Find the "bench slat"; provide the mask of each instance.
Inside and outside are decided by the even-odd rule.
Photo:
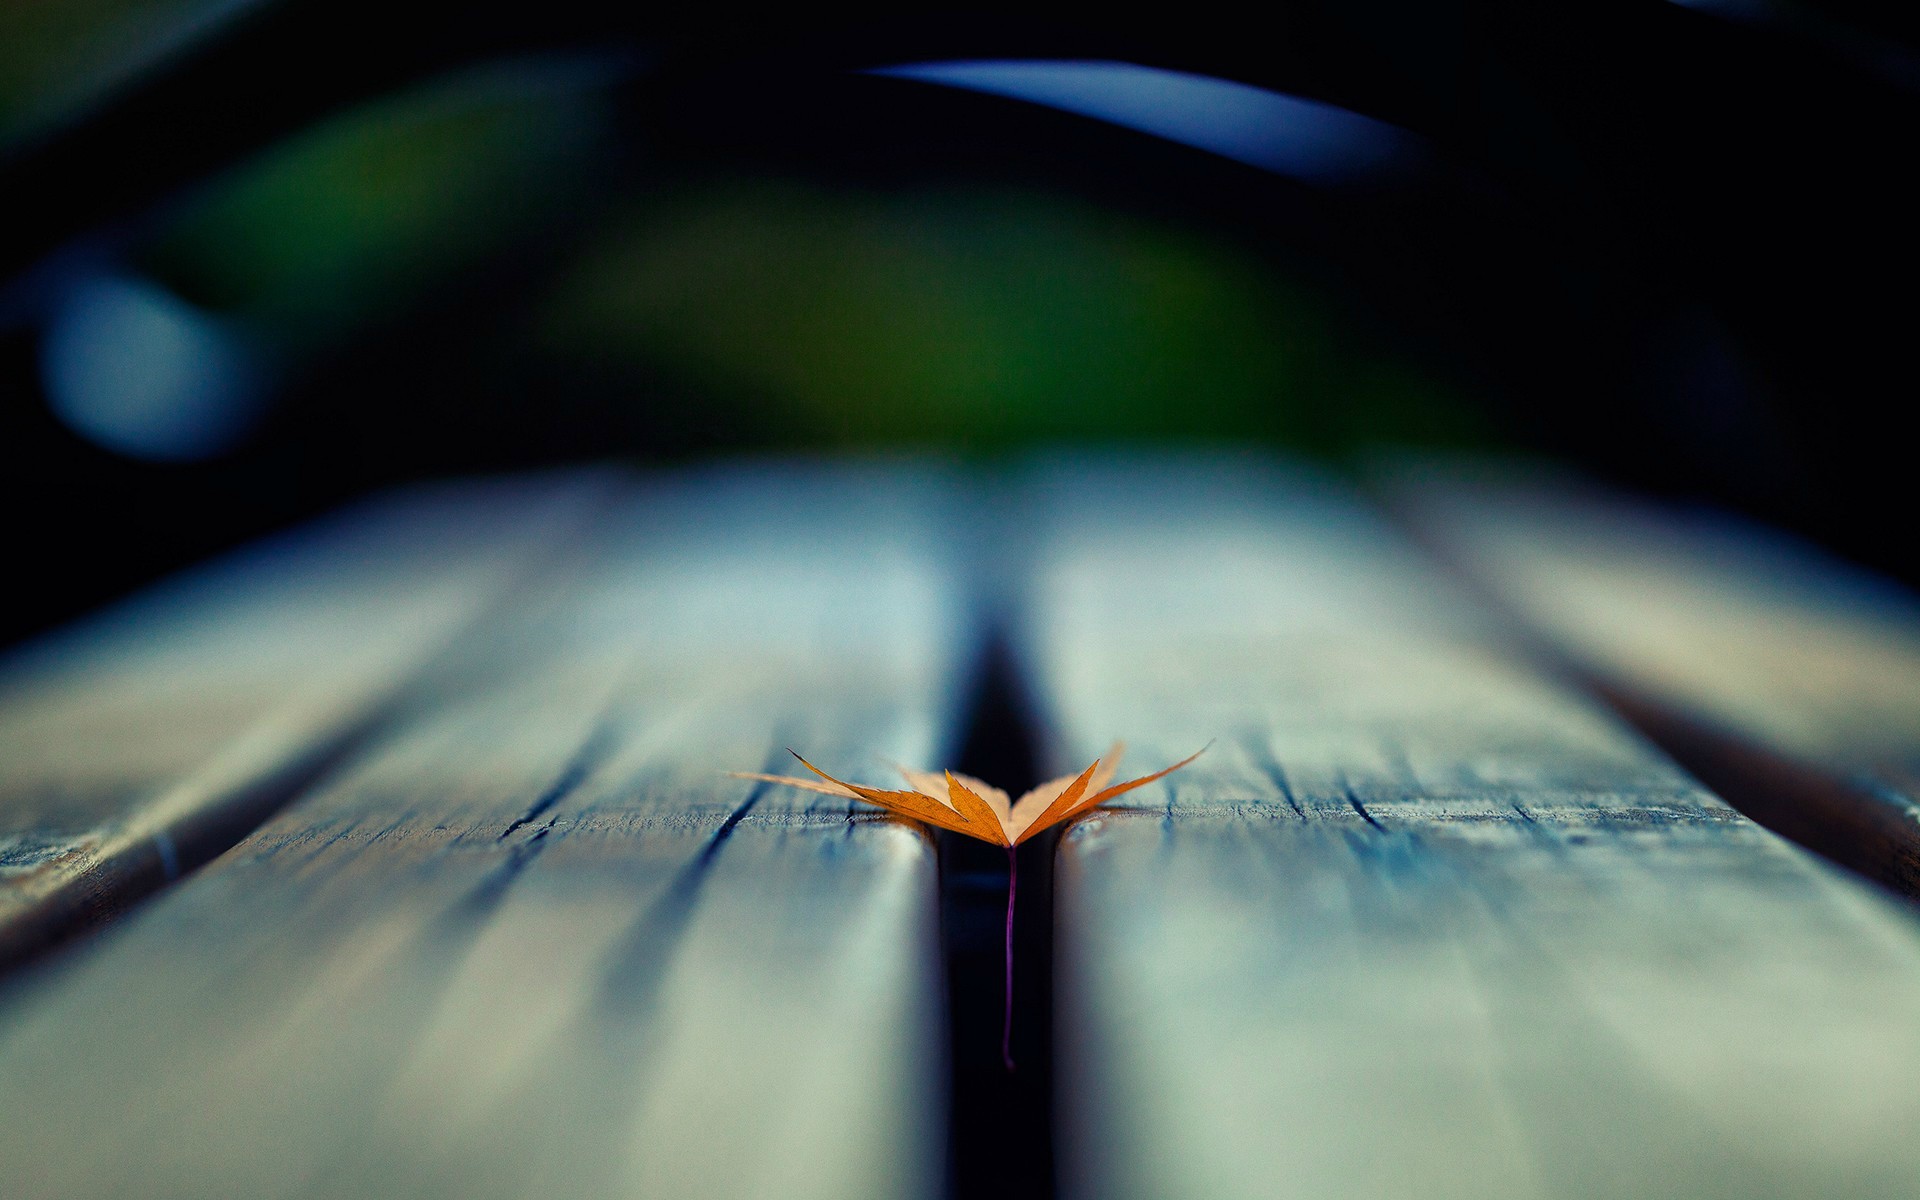
[[[1220,739],[1197,764],[1064,834],[1056,871],[1057,1018],[1066,1193],[1097,1197],[1907,1195],[1920,1172],[1920,929],[1909,912],[1748,821],[1703,790],[1598,706],[1522,666],[1490,620],[1376,519],[1331,485],[1241,461],[1135,461],[1042,472],[1022,651],[1060,770],[1127,736],[1130,768],[1150,769]]]
[[[423,487],[373,501],[185,574],[68,630],[14,652],[0,672],[0,966],[19,960],[78,927],[103,919],[236,841],[383,718],[423,669],[585,521],[611,485],[605,476],[582,475]]]
[[[1523,466],[1440,462],[1401,471],[1395,491],[1416,527],[1594,681],[1619,707],[1758,820],[1905,893],[1920,896],[1920,599],[1783,534],[1717,512],[1663,507]]]
[[[769,469],[703,476],[643,489],[602,521],[573,565],[498,627],[428,711],[206,869],[34,982],[0,1028],[0,1158],[26,1169],[8,1185],[14,1195],[773,1195],[828,1198],[930,1195],[939,1185],[943,1130],[935,860],[926,833],[834,799],[725,778],[724,770],[776,768],[788,743],[841,770],[867,770],[874,754],[928,762],[950,741],[968,628],[933,535],[943,518],[939,493],[884,471],[825,476]]]

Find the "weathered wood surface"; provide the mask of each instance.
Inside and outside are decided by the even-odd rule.
[[[935,762],[952,733],[968,616],[939,554],[939,494],[888,471],[811,474],[768,468],[685,479],[644,489],[611,512],[572,561],[440,689],[440,701],[220,859],[31,980],[0,1014],[0,1148],[9,1196],[642,1196],[915,1197],[939,1190],[944,1134],[935,861],[927,833],[836,799],[725,778],[727,769],[780,769],[789,743],[829,768],[871,774],[875,754]]]
[[[1038,481],[1023,651],[1059,769],[1088,760],[1116,736],[1131,739],[1128,769],[1152,768],[1220,739],[1195,766],[1068,830],[1059,848],[1056,883],[1057,1033],[1065,1192],[1082,1197],[1286,1197],[1913,1196],[1920,1165],[1920,927],[1910,912],[1719,803],[1598,705],[1521,666],[1483,615],[1371,515],[1325,487],[1241,461],[1141,462],[1058,468]]]
[[[368,503],[189,573],[70,629],[19,650],[0,669],[0,967],[78,927],[98,920],[230,845],[367,730],[423,668],[585,521],[611,480],[592,474],[422,487]]]
[[[1658,506],[1521,464],[1445,462],[1403,467],[1393,478],[1393,494],[1417,530],[1484,586],[1700,775],[1759,820],[1902,891],[1920,896],[1920,598],[1787,536],[1717,511]]]

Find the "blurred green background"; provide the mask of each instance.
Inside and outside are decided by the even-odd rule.
[[[564,390],[628,411],[605,420],[605,452],[667,458],[734,448],[921,446],[990,453],[1045,439],[1255,439],[1332,457],[1380,440],[1472,442],[1488,437],[1487,422],[1451,387],[1355,327],[1319,289],[1202,223],[1165,219],[1029,180],[852,182],[752,163],[682,163],[621,142],[617,76],[592,63],[534,62],[467,70],[343,112],[291,137],[169,204],[132,244],[125,269],[212,318],[274,361],[283,387],[474,287],[498,286],[498,271],[538,245],[538,267],[517,272],[482,345],[439,369],[445,387],[474,382],[475,405],[540,407]],[[0,14],[0,131],[23,138],[109,87],[113,66],[137,72],[187,26],[217,18],[235,5],[35,0]],[[192,459],[239,451],[247,439],[223,436],[165,457]],[[503,424],[496,411],[469,414],[478,428]],[[501,394],[501,379],[524,380],[523,395]]]
[[[1920,578],[1920,550],[1872,519],[1905,504],[1903,446],[1875,399],[1911,387],[1904,312],[1858,276],[1901,286],[1919,264],[1904,153],[1920,123],[1920,37],[1847,4],[1485,6],[1296,0],[1284,39],[1261,41],[1190,14],[790,14],[759,22],[714,9],[660,15],[581,0],[526,6],[295,0],[13,0],[0,10],[0,229],[0,474],[10,507],[51,514],[21,530],[20,565],[41,581],[9,599],[0,637],[15,638],[217,549],[406,479],[609,458],[663,463],[733,453],[912,449],[985,460],[1055,442],[1242,441],[1348,468],[1389,447],[1498,448],[1556,455],[1621,482],[1748,509],[1908,579]],[[1174,117],[1301,145],[1357,121],[1390,130],[1406,154],[1364,181],[1343,182],[1041,105],[866,70],[984,52],[1032,61],[1164,64],[1128,102],[1176,103],[1168,72],[1281,101]],[[1284,128],[1315,103],[1339,121]]]

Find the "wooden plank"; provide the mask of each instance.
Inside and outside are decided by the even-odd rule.
[[[610,478],[586,474],[422,487],[377,499],[176,578],[70,629],[20,649],[0,669],[0,965],[17,961],[76,928],[99,920],[229,846],[347,749],[393,706],[405,685],[584,521],[608,489]]]
[[[788,743],[839,769],[868,771],[874,755],[935,762],[951,733],[968,616],[938,546],[940,492],[892,470],[819,474],[770,467],[660,482],[625,500],[546,590],[500,626],[435,706],[204,870],[26,989],[0,1023],[0,1151],[11,1195],[667,1196],[916,1197],[938,1190],[943,1130],[935,862],[927,833],[835,799],[728,779],[725,770],[778,767]]]
[[[1219,738],[1195,766],[1068,830],[1057,853],[1056,1035],[1065,1194],[1096,1197],[1910,1196],[1920,1173],[1920,929],[1910,912],[1739,816],[1591,701],[1528,670],[1482,613],[1376,519],[1327,484],[1239,460],[1140,460],[1052,468],[1037,481],[1027,623],[1019,637],[1058,770],[1092,757],[1117,735],[1132,741],[1127,768],[1153,768]]]
[[[1920,598],[1777,531],[1713,510],[1660,506],[1523,464],[1457,462],[1404,466],[1395,477],[1395,493],[1413,525],[1691,769],[1763,823],[1907,894],[1920,896]]]

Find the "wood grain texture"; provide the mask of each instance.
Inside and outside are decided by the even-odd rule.
[[[1523,464],[1441,462],[1404,466],[1391,477],[1392,494],[1415,527],[1693,769],[1759,820],[1897,889],[1920,896],[1920,598],[1787,536],[1717,511],[1656,505]]]
[[[823,475],[768,467],[666,481],[639,490],[604,519],[571,564],[500,624],[432,706],[212,865],[25,987],[0,1016],[0,1146],[12,1195],[915,1197],[938,1190],[944,1129],[934,853],[925,832],[831,798],[727,779],[725,770],[777,767],[787,743],[840,770],[868,770],[874,754],[929,761],[950,737],[969,615],[938,552],[939,494],[888,470]]]
[[[1753,824],[1708,794],[1599,706],[1521,666],[1490,621],[1374,517],[1328,485],[1245,460],[1138,460],[1041,471],[1022,650],[1061,770],[1121,736],[1133,743],[1125,770],[1153,768],[1219,738],[1194,766],[1067,830],[1056,870],[1057,1035],[1065,1192],[1084,1197],[1289,1197],[1910,1196],[1920,1173],[1920,929],[1910,912]]]
[[[583,474],[422,487],[375,500],[182,575],[68,630],[15,651],[0,669],[0,965],[14,962],[76,928],[102,919],[227,847],[340,755],[398,700],[408,683],[581,525],[611,486],[610,477]]]

